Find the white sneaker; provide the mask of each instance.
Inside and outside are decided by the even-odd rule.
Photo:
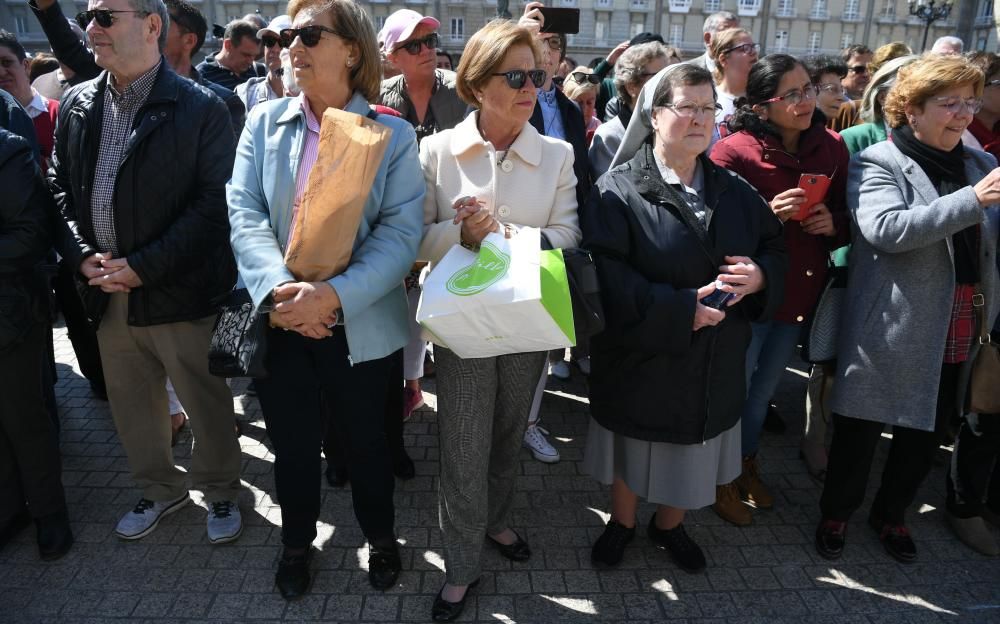
[[[135,540],[144,537],[154,531],[162,517],[178,510],[190,502],[189,494],[185,492],[182,496],[170,501],[155,502],[148,499],[142,498],[134,508],[120,519],[115,530],[117,537],[127,540]]]
[[[570,369],[567,363],[563,360],[561,360],[549,364],[548,374],[564,381],[569,379],[571,375]]]
[[[529,424],[525,432],[523,440],[523,446],[531,451],[535,459],[544,463],[557,463],[560,459],[560,454],[548,441],[545,437],[549,432],[536,424]]]
[[[590,356],[576,360],[576,364],[579,369],[584,376],[589,376],[591,372],[591,365]]]
[[[210,543],[219,544],[234,541],[242,534],[242,522],[239,508],[237,502],[226,500],[211,502],[207,520],[207,533]]]

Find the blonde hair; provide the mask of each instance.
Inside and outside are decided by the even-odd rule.
[[[893,59],[914,54],[911,49],[907,44],[900,42],[891,42],[876,49],[873,54],[872,59],[868,64],[868,69],[870,74],[874,74],[887,62]]]
[[[487,23],[484,27],[473,34],[467,42],[456,72],[456,89],[460,98],[472,107],[480,107],[475,94],[490,78],[512,48],[522,45],[531,49],[536,65],[541,62],[541,53],[534,35],[529,31],[510,20],[496,19]]]
[[[714,63],[712,74],[717,85],[723,81],[723,68],[721,62],[722,58],[730,53],[728,50],[739,37],[745,36],[751,36],[747,30],[740,28],[731,28],[722,31],[714,35],[709,50],[709,56]]]
[[[973,85],[975,97],[980,97],[984,89],[984,76],[982,71],[963,57],[928,53],[912,63],[898,70],[895,83],[889,92],[883,105],[883,116],[891,128],[898,128],[907,124],[906,106],[910,105],[920,108],[932,97],[944,90],[965,85]]]
[[[369,103],[376,102],[380,94],[382,75],[381,59],[373,25],[363,8],[353,0],[290,0],[287,9],[289,17],[294,19],[298,13],[305,11],[313,15],[330,14],[333,29],[344,39],[357,45],[359,52],[359,61],[350,70],[349,76],[352,89],[360,91]]]
[[[593,74],[593,70],[585,66],[578,66],[569,73],[566,77],[563,84],[563,92],[566,97],[573,100],[588,94],[597,94],[600,89],[600,83],[594,84],[588,81],[578,82],[574,78],[573,74],[577,72],[582,72],[588,74]]]

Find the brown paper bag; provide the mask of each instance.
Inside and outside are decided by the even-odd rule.
[[[300,205],[293,221],[285,254],[285,264],[292,274],[301,281],[318,281],[328,279],[342,272],[349,263],[365,204],[391,138],[392,130],[364,116],[332,108],[324,112],[320,130],[318,158],[309,175]]]

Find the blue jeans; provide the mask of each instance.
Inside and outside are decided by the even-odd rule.
[[[752,324],[752,339],[746,355],[747,398],[742,414],[741,422],[742,442],[742,453],[744,457],[756,454],[759,446],[759,438],[769,403],[779,383],[786,366],[797,345],[801,330],[801,326],[775,321]]]

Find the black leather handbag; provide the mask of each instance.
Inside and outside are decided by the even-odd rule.
[[[590,252],[581,248],[562,248],[562,253],[568,281],[574,321],[574,329],[578,343],[584,343],[586,339],[603,331],[605,327],[605,317],[600,295],[600,286],[594,261]],[[543,250],[555,249],[543,232],[541,238],[541,246]]]
[[[222,304],[214,329],[209,350],[209,372],[216,376],[228,378],[239,377],[261,378],[268,376],[264,364],[267,348],[268,314],[255,314],[254,305],[247,289],[238,289],[231,292]]]

